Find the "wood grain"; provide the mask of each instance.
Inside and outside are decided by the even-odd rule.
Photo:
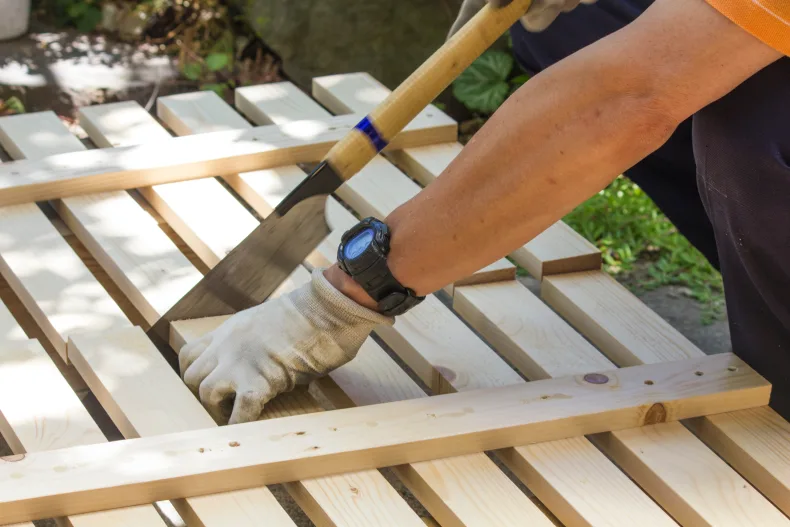
[[[584,438],[566,440],[553,448],[563,451],[572,462],[561,464],[544,463],[528,447],[510,448],[505,457],[521,478],[544,502],[552,504],[552,511],[569,525],[621,524],[631,526],[637,517],[643,524],[664,525],[675,524],[651,500]],[[380,328],[376,331],[386,342],[436,394],[521,383],[522,379],[436,298],[431,296],[412,311],[401,316],[393,328]],[[493,329],[501,323],[508,331],[517,329],[513,322],[530,329],[544,325],[547,338],[537,339],[535,347],[525,338],[499,350],[519,366],[536,361],[529,357],[540,348],[546,350],[535,359],[552,358],[552,362],[610,368],[610,363],[520,284],[506,282],[492,287],[460,287],[457,302],[467,298],[461,291],[468,291],[475,303],[474,291],[500,290],[509,301],[503,305],[481,302],[481,307],[488,313],[477,319],[466,316],[468,321],[489,320]],[[363,214],[386,215],[399,204],[397,197],[408,199],[415,186],[397,171],[387,170],[377,185],[377,169],[383,165],[383,159],[377,158],[356,177],[366,172],[372,184],[359,185],[350,197],[356,207],[365,207]],[[277,97],[266,97],[260,111],[276,113],[281,118],[287,114],[288,106],[277,104]],[[337,241],[335,232],[334,246],[323,245],[315,252],[323,252],[325,266],[334,263]],[[292,180],[268,174],[277,178],[270,186],[281,188],[297,184]],[[567,360],[578,351],[583,356],[576,360]],[[535,332],[524,332],[525,336],[535,337]],[[489,333],[483,332],[490,341],[495,342]],[[478,325],[478,332],[487,329]],[[501,318],[512,315],[517,319]],[[497,342],[508,342],[507,337]],[[341,221],[354,222],[347,218]]]
[[[784,525],[788,520],[773,507],[763,494],[784,511],[788,510],[787,491],[790,444],[786,422],[768,407],[746,412],[700,418],[690,423],[703,439],[744,476],[749,482],[709,450],[695,445],[699,441],[686,429],[677,425],[656,427],[637,438],[630,434],[618,434],[614,437],[599,438],[600,444],[644,487],[665,507],[674,510],[679,521],[703,525],[745,524]],[[616,363],[625,365],[666,363],[706,355],[612,278],[600,271],[549,277],[543,281],[542,297]],[[740,423],[745,423],[721,429],[716,423]],[[656,467],[653,474],[645,470],[647,466]]]
[[[597,248],[562,222],[558,222],[510,255],[519,264],[538,280],[545,275],[601,268],[601,255]],[[353,112],[362,113],[372,109],[390,94],[389,90],[367,73],[355,73],[321,77],[313,79],[313,95],[323,104],[338,114]],[[454,140],[452,142],[420,147],[390,150],[387,155],[399,166],[425,187],[440,175],[462,150],[462,146]],[[444,115],[438,108],[431,106],[425,111],[426,115]]]
[[[586,383],[581,376],[552,379],[511,386],[247,423],[238,425],[31,454],[18,461],[0,460],[0,512],[8,522],[26,521],[55,515],[76,514],[139,504],[153,500],[174,499],[248,488],[264,484],[299,480],[460,455],[587,434],[638,427],[663,419],[670,421],[766,405],[770,395],[770,385],[734,355],[722,354],[703,358],[603,372],[610,382],[603,385]],[[22,474],[27,485],[17,484],[18,474]],[[655,382],[646,386],[645,378]]]

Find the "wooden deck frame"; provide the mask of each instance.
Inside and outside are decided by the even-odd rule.
[[[533,382],[527,384],[381,404],[103,444],[62,449],[0,459],[0,515],[10,523],[144,504],[153,501],[177,499],[422,461],[648,425],[767,405],[771,386],[736,356],[724,354],[699,359],[592,373],[594,377],[577,376]],[[598,385],[599,375],[609,381]],[[24,486],[16,482],[24,477]]]
[[[288,161],[274,161],[279,153],[256,146],[217,172],[226,182],[208,176],[222,149],[218,143],[197,175],[189,174],[186,179],[139,189],[154,211],[139,196],[116,190],[64,197],[51,203],[68,225],[48,217],[32,202],[0,209],[0,226],[16,237],[0,246],[1,270],[39,327],[35,330],[70,363],[76,381],[89,387],[127,439],[117,444],[137,444],[133,438],[168,441],[172,434],[224,433],[236,427],[218,428],[132,320],[145,328],[194,281],[217,262],[258,224],[254,216],[222,186],[227,183],[262,217],[306,175],[294,163],[315,147],[313,132],[335,119],[292,85],[285,83],[237,89],[236,108],[259,127],[255,128],[210,91],[159,99],[159,117],[178,135],[200,134],[204,140],[255,135],[264,125],[295,140],[281,145]],[[558,517],[566,526],[695,525],[790,525],[779,509],[790,512],[790,478],[787,471],[790,425],[761,402],[752,408],[678,419],[708,443],[710,450],[677,421],[584,435],[586,428],[562,439],[496,449],[497,453],[540,501],[525,494],[482,451],[490,445],[432,435],[428,450],[411,451],[420,445],[389,445],[401,454],[431,457],[390,467],[441,526],[547,526]],[[443,401],[428,394],[459,394],[472,398],[490,390],[527,388],[516,370],[529,379],[578,380],[587,372],[647,363],[677,367],[686,358],[709,360],[645,307],[601,278],[599,253],[560,222],[510,257],[542,280],[543,298],[606,354],[607,358],[529,291],[512,280],[514,266],[504,260],[449,288],[457,316],[433,297],[378,335],[427,386],[428,395],[370,338],[355,360],[314,385],[336,407],[374,412],[384,404],[437,404]],[[104,454],[103,438],[42,350],[0,312],[2,336],[23,340],[0,354],[0,430],[18,455],[0,463],[17,469],[75,451]],[[43,167],[54,160],[108,159],[133,149],[139,152],[166,151],[146,147],[145,141],[183,145],[137,104],[128,102],[85,108],[80,122],[101,151],[88,150],[49,112],[0,119],[0,143],[15,159],[30,159],[3,165]],[[374,468],[285,482],[285,487],[316,525],[416,526],[434,521],[417,517]],[[461,151],[454,138],[390,149],[337,194],[359,214],[384,215],[420,190],[386,159],[425,186]],[[293,521],[257,480],[242,489],[218,494],[190,487],[173,503],[189,527],[252,526],[264,517],[270,525],[293,526]],[[46,262],[52,269],[90,269],[83,277],[104,300],[104,305],[76,304],[85,314],[113,312],[119,329],[86,320],[80,325],[64,319],[82,293],[34,274],[15,253],[25,249],[24,235],[35,225],[53,244]],[[383,95],[383,87],[365,74],[317,78],[313,95],[334,112],[365,111]],[[140,504],[70,515],[65,523],[86,527],[102,523],[162,526],[142,479],[135,482]],[[284,417],[328,419],[345,414],[324,411],[306,391],[297,390],[268,404],[262,423],[277,428]],[[330,199],[328,214],[334,233],[304,262],[307,268],[332,264],[339,233],[355,219],[342,204]],[[46,370],[58,392],[42,395],[32,407],[15,394]],[[172,336],[177,346],[217,326],[221,318],[178,323]],[[257,155],[275,167],[250,173],[234,173]],[[280,287],[279,294],[306,282],[307,272],[301,267]],[[136,162],[91,175],[105,185]],[[459,415],[472,407],[464,406],[451,421],[460,426],[480,423],[478,413]],[[667,407],[645,404],[635,413],[662,420]],[[57,485],[83,467],[62,464],[54,471]],[[471,450],[435,459],[441,443]],[[57,508],[71,490],[39,497]],[[446,117],[431,106],[418,118],[446,122]],[[135,176],[157,174],[162,168],[154,158]],[[76,417],[62,420],[48,401],[57,401]],[[18,487],[0,471],[0,489]],[[484,432],[495,439],[508,433],[491,427]],[[213,223],[204,219],[209,208],[222,216]],[[237,466],[217,477],[231,477],[246,469]],[[335,465],[321,454],[322,471]],[[545,393],[553,403],[573,404]],[[61,240],[66,235],[79,258]],[[467,328],[462,320],[478,331],[487,343]],[[177,158],[177,171],[190,168]],[[90,255],[69,235],[72,230]],[[572,419],[594,420],[583,412]],[[0,523],[7,521],[0,500]],[[365,456],[351,450],[337,455]],[[547,416],[537,411],[534,424]]]

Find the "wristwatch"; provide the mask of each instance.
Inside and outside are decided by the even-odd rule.
[[[342,236],[338,251],[337,259],[339,267],[362,287],[378,303],[378,311],[386,316],[396,316],[404,313],[421,302],[425,297],[417,297],[413,290],[403,286],[391,273],[387,264],[387,259],[390,248],[390,231],[386,224],[375,218],[370,217],[361,221]]]

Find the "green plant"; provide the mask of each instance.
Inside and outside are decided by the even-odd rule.
[[[683,237],[649,197],[635,184],[625,177],[619,177],[605,189],[578,207],[565,218],[566,223],[597,246],[602,252],[605,270],[614,275],[636,292],[654,289],[659,286],[672,285],[681,286],[684,293],[700,302],[702,309],[702,323],[708,323],[722,316],[724,306],[722,277],[697,250]]]
[[[80,31],[85,32],[89,32],[95,30],[102,20],[101,0],[37,0],[34,5],[38,9],[45,11],[55,22],[57,25],[65,27],[74,27]]]
[[[26,109],[20,99],[15,96],[12,96],[4,100],[0,98],[0,116],[10,115],[17,114],[25,113]]]
[[[489,115],[493,113],[507,98],[516,89],[528,80],[529,76],[523,73],[513,77],[515,62],[510,53],[498,50],[489,50],[473,62],[466,70],[461,73],[453,84],[453,95],[471,111]]]

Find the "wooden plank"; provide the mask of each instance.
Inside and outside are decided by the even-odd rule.
[[[0,167],[0,206],[55,199],[98,192],[121,190],[185,180],[224,175],[322,159],[335,144],[354,128],[363,116],[355,115],[332,118],[326,121],[304,121],[286,126],[266,126],[244,131],[217,132],[165,142],[125,147],[112,150],[89,151],[61,154],[37,161],[16,161]],[[457,134],[457,125],[439,117],[418,116],[391,143],[392,149],[450,141]]]
[[[288,486],[296,500],[309,495],[309,500],[300,501],[308,514],[319,521],[330,520],[339,524],[416,525],[419,519],[381,474],[375,471],[369,471],[364,473],[326,478],[319,481],[302,481]],[[217,262],[258,224],[254,217],[234,198],[214,180],[205,180],[217,183],[217,188],[211,195],[190,193],[191,186],[185,189],[186,194],[177,197],[181,204],[193,200],[189,205],[192,209],[201,210],[203,217],[211,217],[212,222],[191,222],[189,218],[182,218],[192,232],[210,251],[211,261],[204,262],[210,267]],[[126,119],[132,119],[131,112],[136,112],[135,122],[148,124],[138,127],[143,137],[155,126],[160,127],[147,112],[138,105],[127,105],[123,108]],[[113,126],[106,124],[94,127],[93,133],[103,134],[107,131],[104,141],[122,144],[126,141],[140,141],[145,139],[128,133],[123,137],[112,136]],[[282,292],[296,283],[308,280],[308,273],[303,269],[298,269],[278,291]],[[321,409],[307,393],[290,395],[301,400],[301,407],[316,411]],[[176,196],[184,183],[171,184],[169,192]],[[105,112],[104,123],[111,122],[112,112]],[[225,204],[227,208],[220,210],[214,205],[218,202]],[[247,517],[256,518],[261,515],[249,512]],[[217,237],[216,233],[222,233],[222,238]],[[213,211],[210,215],[205,212],[209,210]],[[237,221],[240,216],[244,221]]]
[[[264,484],[299,480],[460,455],[587,434],[628,429],[662,421],[671,421],[767,405],[771,386],[734,355],[722,354],[698,359],[594,373],[607,375],[608,384],[586,383],[581,376],[536,381],[525,384],[260,421],[231,426],[35,453],[15,462],[0,462],[0,514],[10,523],[57,515],[71,514],[247,488]],[[22,473],[27,485],[16,483]]]
[[[66,342],[69,335],[85,331],[98,331],[130,326],[128,319],[39,208],[33,202],[27,204],[0,208],[0,271],[64,361],[68,362]],[[61,134],[37,133],[39,124],[46,122],[48,129],[64,126],[52,111],[0,118],[0,145],[16,158],[32,156],[36,159],[40,157],[37,153],[43,148],[52,153],[66,151],[73,148],[82,148],[82,144],[69,134],[68,139]]]
[[[560,221],[543,232],[510,256],[536,278],[540,279],[545,275],[601,268],[601,252],[585,239]],[[366,113],[387,97],[390,91],[367,73],[356,73],[327,76],[313,79],[313,96],[337,114],[353,112]],[[422,184],[426,186],[440,175],[461,150],[462,146],[454,140],[448,143],[401,149],[391,149],[388,154],[394,161]],[[431,106],[423,113],[427,115],[444,115],[438,108]]]
[[[48,450],[106,443],[106,439],[77,396],[72,390],[48,355],[36,340],[29,340],[15,343],[5,341],[0,356],[0,431],[15,455],[22,458],[26,454]],[[97,527],[111,525],[131,527],[146,526],[165,526],[163,521],[152,505],[140,505],[126,509],[72,516],[65,520],[73,527]],[[24,476],[15,472],[10,482],[19,486],[27,485]],[[2,324],[9,327],[13,323],[5,319]],[[13,466],[15,457],[4,465]],[[0,513],[0,521],[6,522],[5,516]]]
[[[636,439],[627,434],[599,439],[602,446],[644,486],[661,502],[683,509],[693,504],[697,515],[686,509],[682,514],[686,521],[702,524],[747,523],[781,525],[787,521],[750,485],[707,449],[681,449],[681,439],[692,435],[678,424],[645,431],[644,438]],[[585,272],[545,278],[542,289],[542,297],[617,363],[626,365],[662,363],[706,355],[612,278],[601,272]],[[704,440],[782,510],[788,512],[788,499],[790,437],[785,433],[790,426],[769,407],[696,419],[689,423]],[[646,464],[663,465],[662,483],[644,472]],[[687,490],[680,496],[659,487],[665,483]],[[646,440],[651,440],[655,447],[646,449]]]
[[[539,524],[548,524],[546,518],[505,476],[484,454],[448,459],[441,464],[429,462],[396,468],[396,472],[432,514],[445,525],[518,524],[528,519]],[[328,392],[337,396],[332,401],[337,405],[355,405],[406,399],[426,396],[380,348],[368,340],[354,361],[329,376],[336,381]],[[324,118],[327,113],[289,82],[238,89],[236,93],[237,104],[256,122],[287,123],[289,118]],[[305,178],[305,174],[295,166],[238,175],[245,190],[241,194],[249,196],[263,216],[271,212],[283,198]],[[336,236],[354,223],[354,217],[332,199],[327,210]],[[333,261],[337,246],[325,242],[316,251],[319,265],[330,265]],[[505,379],[519,380],[513,371],[503,365]],[[220,106],[214,105],[210,112],[219,119],[231,120],[220,115]],[[460,325],[459,346],[466,328],[448,312],[448,316]],[[386,371],[387,385],[372,380],[380,379]],[[225,104],[225,113],[236,113]],[[412,314],[408,317],[420,319],[420,314]],[[287,99],[294,95],[299,104]],[[439,302],[431,296],[429,303]]]
[[[590,443],[584,438],[573,438],[552,447],[554,451],[562,451],[573,463],[545,462],[533,452],[533,446],[510,449],[502,455],[526,484],[567,524],[615,524],[632,525],[637,517],[642,523],[660,525],[674,524],[669,518]],[[394,328],[380,328],[378,333],[435,392],[439,393],[519,383],[523,380],[433,296],[429,296],[420,306],[400,317]],[[535,343],[516,340],[511,346],[500,348],[509,359],[518,365],[532,364],[546,357],[561,357],[577,351],[584,357],[576,361],[590,368],[613,368],[609,362],[528,291],[516,283],[503,283],[496,286],[459,288],[486,311],[491,327],[517,328],[519,324],[529,327],[536,322],[548,329],[550,338],[536,339],[530,334]],[[409,199],[408,186],[398,185],[406,177],[389,172],[382,180],[382,189],[372,185],[361,185],[353,199],[358,206],[363,205],[369,214],[385,216],[400,203],[391,196]],[[475,291],[487,291],[493,288],[504,293],[505,306],[486,305],[485,298],[474,298]],[[339,232],[330,236],[333,246],[322,245],[317,252],[323,252],[324,266],[334,262]],[[279,178],[269,184],[283,194],[295,186],[300,179]],[[277,106],[270,96],[262,110],[276,112],[282,119],[287,113],[288,106]],[[520,318],[507,321],[511,312]],[[468,296],[461,294],[456,300],[463,302]],[[267,206],[273,208],[277,202],[270,199]],[[544,351],[532,360],[537,348]],[[344,218],[349,224],[354,219]],[[509,337],[499,342],[510,342]]]

